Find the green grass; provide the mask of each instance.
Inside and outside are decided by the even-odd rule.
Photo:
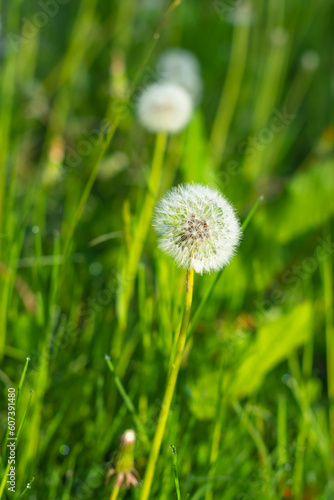
[[[1,2],[0,71],[0,329],[1,437],[4,445],[7,437],[7,389],[15,386],[17,394],[16,423],[16,494],[6,490],[7,450],[2,446],[0,488],[3,499],[58,500],[109,499],[115,479],[105,486],[105,477],[123,432],[130,427],[136,429],[135,467],[144,478],[181,324],[186,274],[157,249],[156,237],[149,223],[153,201],[179,182],[201,182],[221,190],[235,206],[244,228],[242,243],[231,264],[221,273],[195,277],[190,330],[153,480],[150,499],[215,500],[330,500],[334,498],[334,386],[333,287],[334,143],[332,82],[333,1],[252,0],[252,23],[233,25],[229,20],[241,2],[225,1],[193,2],[80,0],[56,4],[54,14],[46,14],[36,1]],[[176,45],[193,51],[201,62],[204,86],[202,100],[186,130],[166,139],[148,134],[137,121],[135,110],[138,94],[154,79],[157,57],[166,49]],[[140,499],[143,485],[119,492],[119,498]]]

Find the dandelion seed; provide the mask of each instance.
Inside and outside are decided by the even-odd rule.
[[[165,51],[160,57],[157,64],[157,70],[159,75],[163,81],[176,83],[185,89],[191,96],[194,102],[197,103],[200,99],[202,91],[202,81],[200,64],[196,56],[191,52],[187,50],[178,48],[173,48]]]
[[[182,130],[190,120],[193,108],[191,99],[188,93],[179,85],[172,83],[156,83],[146,89],[139,98],[137,110],[139,119],[143,126],[148,130],[154,133],[162,132],[171,133],[176,133]]]
[[[159,247],[174,259],[178,265],[187,269],[193,269],[199,273],[217,271],[228,264],[238,245],[240,238],[240,225],[231,205],[218,191],[199,184],[185,184],[171,189],[158,203],[155,209],[153,224],[159,237]]]

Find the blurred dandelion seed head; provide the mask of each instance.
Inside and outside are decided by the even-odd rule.
[[[193,108],[191,99],[188,93],[180,86],[174,83],[157,83],[148,87],[139,98],[137,110],[139,119],[143,126],[151,132],[155,133],[159,132],[176,133],[182,130],[190,120]]]
[[[191,52],[185,49],[177,48],[173,48],[165,51],[160,57],[157,64],[157,71],[163,81],[176,83],[185,89],[190,94],[195,104],[199,101],[201,96],[203,84],[202,81],[200,64],[196,56]]]
[[[178,265],[187,269],[193,268],[198,273],[218,271],[228,263],[233,255],[238,245],[241,235],[239,222],[230,203],[217,191],[200,184],[187,184],[178,186],[169,190],[156,206],[154,216],[154,226],[159,238],[159,247],[174,259]]]
[[[136,435],[134,430],[130,429],[124,432],[121,437],[121,444],[125,446],[125,445],[134,444],[136,440]]]
[[[225,14],[225,20],[230,24],[236,26],[248,26],[252,24],[254,20],[254,14],[252,8],[251,2],[247,0],[235,0],[233,6],[226,5]]]

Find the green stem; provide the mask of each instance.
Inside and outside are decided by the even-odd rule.
[[[16,407],[18,407],[19,398],[23,384],[26,374],[30,358],[26,358],[26,362],[20,379],[18,389],[16,395]],[[4,446],[3,453],[2,463],[5,463],[5,458],[7,450]],[[7,426],[7,429],[4,442],[6,443],[8,438],[9,433],[9,429]]]
[[[241,422],[244,426],[253,440],[255,444],[258,451],[261,466],[263,467],[263,471],[264,477],[266,483],[265,488],[270,487],[270,479],[272,476],[272,466],[271,457],[261,434],[251,421],[248,415],[239,402],[233,403],[233,407],[239,417]]]
[[[182,323],[175,358],[168,379],[166,390],[164,396],[156,430],[148,462],[142,490],[140,500],[148,500],[154,475],[156,465],[164,433],[172,399],[184,351],[187,335],[192,301],[193,291],[194,270],[189,270],[187,274],[187,284],[185,302]]]
[[[240,92],[243,75],[246,61],[249,32],[249,26],[247,22],[245,26],[235,26],[233,36],[232,46],[229,67],[219,104],[212,130],[210,141],[211,156],[215,165],[218,165],[223,155],[226,143],[228,133]]]
[[[128,410],[131,414],[138,431],[141,439],[144,441],[145,445],[148,445],[148,440],[146,432],[143,425],[138,416],[136,412],[135,408],[122,383],[119,377],[116,375],[114,366],[111,361],[110,356],[106,355],[105,358],[108,366],[114,378],[114,382]]]
[[[298,425],[299,430],[296,443],[296,448],[295,461],[292,482],[292,488],[295,500],[301,500],[303,496],[303,480],[305,469],[305,451],[303,451],[307,449],[308,424],[301,415],[299,426]]]
[[[129,304],[132,295],[139,262],[150,224],[159,189],[164,156],[166,148],[167,137],[166,133],[157,133],[155,148],[152,163],[151,171],[148,183],[148,188],[142,208],[139,217],[136,234],[134,236],[127,261],[124,268],[124,276],[119,304],[119,324],[121,332],[125,331],[127,320],[127,316]],[[115,354],[118,354],[121,346],[122,335],[120,334],[114,337],[118,345],[115,348]]]
[[[277,430],[277,458],[279,467],[283,468],[283,466],[288,462],[287,445],[287,400],[285,395],[281,394],[278,399],[278,407]]]
[[[177,452],[175,446],[173,446],[172,444],[171,449],[173,453],[173,464],[174,476],[176,492],[177,500],[181,500],[181,496],[180,489],[178,474],[177,465]]]
[[[63,255],[65,260],[68,256],[71,248],[72,238],[75,230],[80,220],[85,207],[89,196],[96,179],[101,162],[107,149],[116,130],[118,126],[120,121],[118,116],[114,123],[110,127],[108,131],[107,136],[98,152],[93,164],[92,170],[86,185],[82,194],[71,224],[68,230],[64,245]]]
[[[326,260],[322,264],[322,275],[325,311],[326,350],[327,380],[329,407],[329,421],[330,439],[332,455],[332,467],[334,467],[334,333],[333,320],[334,316],[333,303],[333,263],[330,255],[328,255]],[[328,229],[325,234],[330,240],[330,233]]]
[[[32,395],[32,391],[31,391],[27,406],[20,425],[18,432],[16,436],[16,440],[15,444],[16,448],[17,448],[20,438],[22,431],[26,418],[30,406]],[[10,466],[10,462],[8,460],[7,464],[0,487],[0,498],[3,498],[3,494],[5,487]]]
[[[118,496],[120,490],[120,487],[119,487],[115,485],[111,493],[110,498],[109,500],[115,500],[119,497]]]
[[[31,485],[35,478],[33,477],[31,481],[28,483],[27,484],[23,491],[21,493],[17,498],[16,500],[18,500],[23,497],[26,492],[31,489]]]
[[[205,500],[213,500],[214,488],[214,477],[216,474],[217,462],[219,454],[219,450],[224,416],[225,406],[225,402],[223,399],[223,386],[224,364],[224,360],[222,359],[220,368],[219,373],[217,406],[216,411],[216,415],[212,439],[210,458],[209,464],[210,466],[209,474],[210,482],[212,481],[212,487],[208,489],[206,493]]]

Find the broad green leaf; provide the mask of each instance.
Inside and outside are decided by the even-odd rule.
[[[258,331],[255,341],[246,354],[235,376],[232,380],[230,392],[232,397],[240,398],[249,394],[257,390],[262,383],[267,373],[287,357],[297,348],[307,341],[310,336],[312,324],[312,311],[310,302],[305,302],[296,306],[293,310],[286,314],[271,322],[264,324]]]
[[[265,233],[269,234],[279,243],[284,244],[303,234],[324,224],[334,213],[334,160],[330,159],[325,162],[317,164],[307,169],[296,174],[291,181],[282,197],[262,212],[264,216],[257,219],[260,225],[265,228]]]
[[[230,371],[224,374],[222,394],[230,401],[244,397],[258,390],[268,373],[291,354],[297,348],[306,343],[310,336],[312,325],[312,308],[310,302],[304,302],[296,306],[290,311],[263,325],[259,328],[255,339],[244,355],[235,374]],[[219,373],[215,371],[206,374],[190,386],[192,412],[200,419],[209,419],[214,418],[217,405]]]

